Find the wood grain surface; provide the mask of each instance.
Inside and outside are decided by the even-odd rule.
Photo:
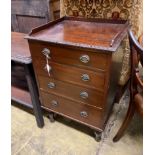
[[[41,76],[38,76],[38,78],[40,90],[50,93],[58,95],[58,96],[62,96],[73,101],[79,102],[82,103],[91,105],[95,107],[102,108],[104,108],[105,100],[105,94],[101,92],[96,91],[85,87],[79,86],[64,82],[57,80],[53,78],[49,78]],[[82,92],[87,92],[88,94],[88,98],[84,99],[80,96],[81,91]],[[49,88],[48,84],[49,84],[52,83],[55,85],[53,88]]]
[[[85,123],[87,123],[87,125],[92,126],[95,128],[99,128],[97,129],[102,130],[103,126],[103,122],[101,121],[104,113],[103,110],[100,110],[96,108],[92,108],[89,106],[83,104],[79,104],[66,99],[55,95],[42,92],[41,91],[42,97],[42,103],[43,107],[46,107],[57,113],[65,115],[70,117],[71,118],[76,119],[78,121]],[[83,117],[79,114],[84,111],[87,112],[88,116],[87,117]],[[58,105],[56,106],[52,106],[52,102],[53,100],[58,102]]]

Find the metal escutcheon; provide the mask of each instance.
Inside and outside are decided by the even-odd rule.
[[[81,92],[80,95],[81,98],[86,99],[88,98],[88,93],[86,92]]]
[[[51,82],[48,83],[48,88],[52,89],[55,88],[55,83]]]
[[[89,56],[87,55],[83,55],[80,57],[80,61],[84,63],[88,63],[90,60]]]
[[[52,100],[51,104],[52,102],[52,106],[57,107],[58,106],[58,102],[56,100]]]
[[[81,111],[80,114],[81,117],[88,117],[88,113],[85,111]]]
[[[88,74],[83,74],[81,77],[83,81],[89,81],[90,79],[90,78]]]
[[[49,53],[50,55],[50,50],[48,48],[44,48],[42,51],[43,54],[49,59],[50,59]]]

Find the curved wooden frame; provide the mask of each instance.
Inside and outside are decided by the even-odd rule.
[[[130,91],[130,98],[128,110],[124,120],[119,130],[113,139],[114,142],[116,142],[122,137],[124,132],[128,126],[135,112],[135,110],[137,110],[139,114],[143,117],[143,98],[141,94],[138,89],[138,87],[142,89],[143,89],[143,83],[139,75],[139,71],[138,67],[139,61],[143,66],[143,50],[139,43],[138,42],[135,38],[131,30],[130,29],[128,33],[129,35],[129,39],[131,54],[131,68],[129,89]]]

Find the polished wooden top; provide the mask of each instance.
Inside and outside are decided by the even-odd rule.
[[[28,43],[26,39],[24,39],[24,36],[27,34],[16,32],[11,32],[11,60],[21,63],[23,63],[27,64],[31,63],[32,59],[31,61],[31,55],[29,49]]]
[[[114,51],[118,48],[119,45],[125,35],[128,25],[126,21],[118,20],[118,21],[99,19],[88,19],[68,17],[63,17],[63,18],[40,27],[33,30],[27,38],[30,39],[44,41],[59,44],[74,46],[86,48],[92,48],[101,50]]]

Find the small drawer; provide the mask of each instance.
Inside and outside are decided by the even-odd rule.
[[[82,103],[91,105],[99,108],[103,108],[105,103],[105,92],[101,92],[86,88],[87,87],[82,87],[68,83],[53,79],[54,78],[49,78],[41,76],[38,76],[38,78],[40,90],[46,91],[46,92],[54,94],[65,97],[66,98],[70,99],[77,102],[82,102]]]
[[[40,94],[41,94],[42,106],[52,110],[53,111],[63,115],[65,115],[69,117],[74,119],[75,120],[80,121],[99,128],[102,128],[103,122],[103,117],[104,109],[100,110],[96,108],[91,107],[87,105],[77,103],[58,96],[56,95],[46,93],[41,91]]]
[[[96,70],[97,69],[104,70],[108,70],[109,66],[110,58],[111,60],[111,55],[100,53],[88,51],[77,49],[68,48],[66,47],[64,48],[56,46],[49,46],[51,45],[44,43],[40,43],[34,42],[30,44],[30,48],[32,57],[33,59],[33,57],[39,61],[45,59],[45,53],[48,53],[45,51],[49,51],[48,57],[52,58],[48,61],[52,61],[54,62],[63,64],[76,66],[88,69],[92,69]]]
[[[105,88],[105,85],[107,76],[107,72],[96,72],[79,68],[75,67],[73,67],[65,65],[54,63],[53,62],[49,63],[50,69],[51,67],[50,73],[49,75],[46,69],[45,70],[46,62],[47,61],[33,61],[33,66],[34,64],[35,71],[38,76],[41,75],[47,77],[53,78],[58,80],[82,86],[96,90],[104,92]],[[89,80],[84,80],[84,75],[88,75],[89,76]]]

